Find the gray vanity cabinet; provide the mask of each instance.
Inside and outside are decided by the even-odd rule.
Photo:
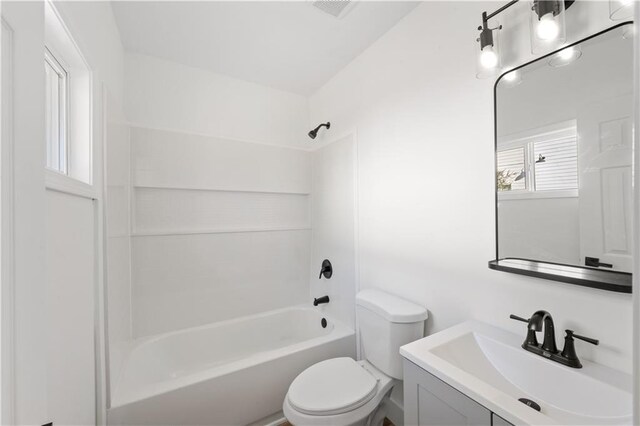
[[[494,413],[492,413],[492,426],[515,426],[509,422],[508,422],[499,416]]]
[[[404,406],[405,426],[427,426],[431,425],[448,426],[472,425],[477,426],[509,426],[510,424],[470,398],[421,368],[409,361],[404,360]]]

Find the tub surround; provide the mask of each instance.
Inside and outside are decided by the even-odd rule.
[[[133,337],[142,337],[229,319],[303,303],[308,300],[308,284],[311,228],[310,205],[310,153],[294,149],[137,127],[131,128],[132,175],[132,287]]]

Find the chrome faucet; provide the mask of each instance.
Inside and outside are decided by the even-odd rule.
[[[522,345],[523,349],[567,366],[580,369],[582,365],[577,356],[574,345],[574,338],[582,340],[595,345],[599,344],[599,340],[577,335],[571,330],[566,330],[565,343],[563,351],[559,352],[556,345],[554,324],[551,316],[548,311],[538,310],[528,319],[523,318],[512,314],[509,318],[528,323],[527,337]],[[536,332],[543,330],[544,326],[544,336],[542,346],[537,342]]]

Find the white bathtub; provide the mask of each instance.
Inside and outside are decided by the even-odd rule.
[[[118,377],[112,385],[111,407],[108,411],[108,424],[163,425],[246,425],[279,411],[290,383],[302,370],[321,360],[338,356],[355,356],[355,339],[354,330],[328,318],[327,328],[321,326],[322,313],[316,308],[292,307],[251,316],[142,339],[134,343]]]

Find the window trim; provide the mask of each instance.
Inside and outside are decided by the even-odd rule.
[[[66,92],[67,96],[66,115],[66,172],[62,173],[45,165],[45,171],[55,174],[62,178],[76,181],[90,185],[95,185],[94,174],[96,170],[94,146],[95,132],[95,92],[97,88],[94,84],[93,72],[74,36],[66,24],[56,5],[50,0],[45,0],[45,44],[45,48],[57,62],[67,73]]]
[[[59,122],[58,138],[63,142],[59,145],[64,148],[63,154],[58,156],[58,163],[63,162],[59,169],[49,167],[47,158],[46,169],[69,177],[69,150],[70,146],[69,141],[69,107],[70,101],[69,82],[70,78],[69,67],[64,64],[59,55],[55,55],[49,46],[45,46],[44,59],[47,64],[59,75],[59,92],[61,95],[58,100]]]

